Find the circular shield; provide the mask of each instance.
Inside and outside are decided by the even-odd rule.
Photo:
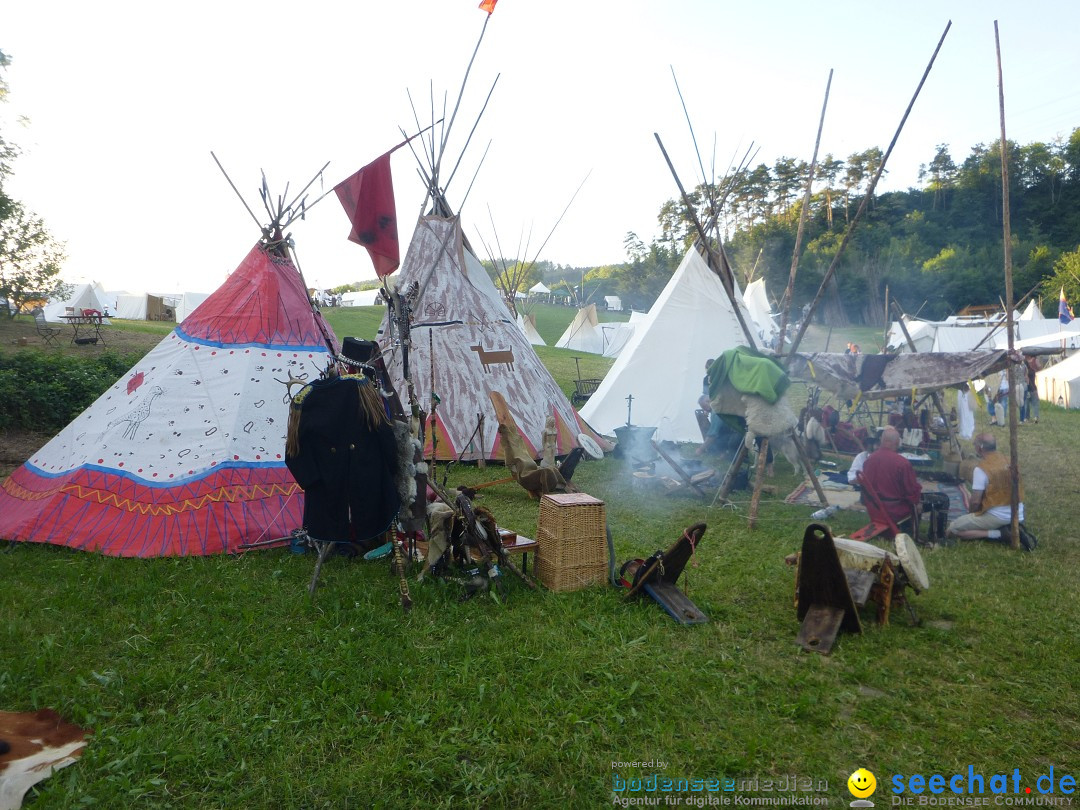
[[[916,593],[923,591],[930,587],[929,579],[920,553],[914,541],[909,535],[901,533],[895,536],[895,544],[897,555],[900,559],[900,563]]]
[[[585,433],[579,433],[577,437],[578,442],[585,452],[590,458],[598,460],[604,458],[604,452],[598,443]]]

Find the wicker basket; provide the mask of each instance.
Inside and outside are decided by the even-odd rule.
[[[537,533],[539,545],[536,556],[536,571],[541,582],[551,590],[561,591],[575,590],[605,581],[608,573],[605,502],[583,493],[545,495],[541,500]]]

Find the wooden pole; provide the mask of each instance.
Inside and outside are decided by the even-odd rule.
[[[1000,42],[998,23],[995,19],[994,25],[999,95],[1001,167],[1002,175],[1004,266],[1006,293],[1006,319],[1008,335],[1008,350],[1011,358],[1014,351],[1011,234],[1011,223],[1009,185],[1008,142],[1006,136],[1005,111]],[[1020,546],[1018,505],[1019,501],[1018,437],[1018,415],[1015,394],[1016,374],[1011,359],[1007,366],[1009,389],[1008,397],[1014,401],[1008,409],[1009,419],[1011,498],[1011,547],[1017,550]]]
[[[792,343],[790,354],[795,353],[806,331],[814,313],[837,268],[838,264],[855,229],[867,207],[887,162],[918,96],[934,63],[946,36],[951,27],[951,19],[947,24],[910,102],[890,143],[858,209],[851,221],[832,261],[823,278],[818,291],[811,304],[810,309]]]
[[[791,263],[788,284],[784,294],[782,305],[782,314],[776,350],[777,354],[782,354],[793,296],[793,291],[797,270],[806,217],[810,204],[812,192],[812,185],[815,173],[816,165],[833,73],[830,68],[813,155],[808,174]]]

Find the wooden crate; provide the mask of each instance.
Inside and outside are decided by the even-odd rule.
[[[541,582],[551,590],[562,591],[574,590],[606,581],[608,570],[606,531],[606,514],[604,502],[584,493],[545,495],[541,500],[537,532],[539,547],[536,556],[536,571]]]

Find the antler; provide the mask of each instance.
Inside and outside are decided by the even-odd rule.
[[[288,388],[283,400],[286,404],[290,404],[293,400],[292,389],[294,385],[299,385],[302,389],[307,383],[308,374],[306,372],[299,376],[295,376],[289,368],[287,380],[274,379]]]

